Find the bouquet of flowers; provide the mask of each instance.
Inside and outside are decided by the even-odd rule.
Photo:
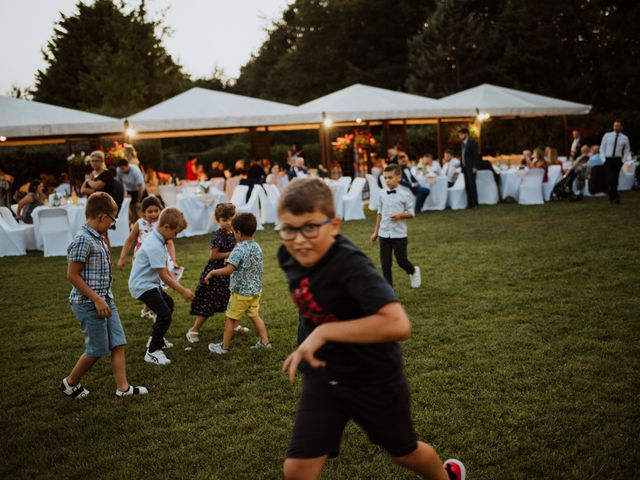
[[[363,130],[354,130],[355,134],[354,141],[356,147],[363,149],[367,149],[372,146],[376,144],[376,141],[374,137],[368,129]]]
[[[114,141],[114,145],[105,152],[105,162],[107,166],[117,165],[118,160],[125,159],[124,146],[126,145],[117,141]]]
[[[354,134],[347,134],[342,137],[337,137],[335,141],[332,144],[332,148],[336,151],[343,152],[352,147],[354,139]]]
[[[68,164],[72,166],[81,166],[85,164],[85,153],[83,150],[82,152],[69,155],[67,159]]]

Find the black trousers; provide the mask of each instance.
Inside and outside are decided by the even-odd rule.
[[[169,328],[171,323],[174,306],[174,301],[162,288],[157,288],[146,291],[139,299],[151,310],[156,314],[157,318],[152,328],[151,335],[152,338],[148,350],[151,352],[162,349],[164,345],[164,336]]]
[[[463,170],[465,181],[465,186],[468,204],[468,208],[470,208],[478,206],[477,190],[475,180],[475,175],[470,168],[464,168]]]
[[[609,196],[610,202],[619,198],[618,189],[618,183],[619,175],[622,165],[622,161],[620,157],[607,157],[604,165],[606,180],[607,188],[607,192]]]
[[[134,222],[138,219],[137,204],[149,195],[145,189],[141,196],[138,191],[127,191],[127,192],[131,198],[131,202],[129,206],[129,212],[130,222]]]
[[[414,274],[414,267],[407,257],[407,248],[408,240],[406,237],[402,238],[385,238],[379,237],[380,249],[380,261],[383,275],[390,285],[393,285],[392,276],[392,251],[398,264],[407,274]]]

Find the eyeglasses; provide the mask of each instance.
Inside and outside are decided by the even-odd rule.
[[[105,214],[108,218],[112,220],[112,224],[109,228],[112,230],[115,230],[116,220],[117,219],[110,215],[105,213]]]
[[[322,226],[327,224],[331,222],[332,218],[328,218],[322,222],[318,223],[306,223],[300,227],[284,226],[279,230],[279,235],[281,239],[285,241],[289,241],[294,240],[297,236],[298,232],[302,234],[303,238],[310,239],[316,238],[319,234],[319,230]]]

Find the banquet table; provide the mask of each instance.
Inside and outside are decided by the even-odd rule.
[[[512,168],[512,169],[500,171],[500,190],[501,198],[504,199],[510,197],[516,200],[519,198],[519,192],[522,181],[527,169],[518,169]]]
[[[58,207],[43,206],[37,207],[32,214],[33,219],[34,233],[36,245],[36,249],[40,250],[44,250],[43,239],[39,227],[39,216],[34,213],[44,209],[49,209],[53,208],[62,209],[66,211],[72,235],[73,238],[85,222],[85,209],[84,205],[66,205]]]
[[[200,193],[196,194],[190,193],[181,193],[177,194],[177,208],[183,212],[188,224],[187,228],[179,234],[179,237],[188,237],[206,234],[212,232],[216,223],[214,213],[216,204],[229,201],[227,195],[223,192],[212,188],[208,193]]]
[[[447,197],[448,181],[447,177],[443,175],[437,175],[418,176],[417,179],[421,186],[429,188],[430,192],[421,211],[432,210],[444,210],[446,206]]]
[[[343,213],[342,211],[343,199],[344,196],[347,192],[347,188],[348,188],[345,184],[336,182],[336,181],[331,179],[325,178],[324,181],[330,188],[332,190],[334,197],[334,203],[336,210],[336,215],[342,217]]]

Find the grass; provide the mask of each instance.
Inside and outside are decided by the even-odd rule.
[[[501,205],[470,211],[428,213],[410,222],[410,259],[423,268],[423,288],[412,290],[404,273],[395,266],[396,289],[413,322],[413,337],[402,345],[411,388],[415,426],[418,436],[433,444],[443,457],[457,456],[466,463],[470,479],[619,479],[636,477],[640,458],[640,338],[638,290],[640,263],[638,254],[640,194],[628,192],[620,206],[611,206],[602,198],[532,207]],[[142,361],[150,323],[138,317],[140,305],[128,295],[125,273],[114,272],[114,291],[128,339],[128,377],[151,388],[149,396],[123,401],[115,398],[109,363],[103,359],[82,380],[92,392],[87,400],[73,403],[56,389],[82,351],[82,336],[69,308],[65,258],[43,258],[40,253],[0,260],[0,349],[2,478],[142,478],[279,479],[299,392],[299,383],[291,387],[279,367],[295,344],[296,314],[275,259],[278,237],[270,230],[256,235],[266,255],[262,310],[275,350],[254,352],[248,348],[255,340],[253,333],[236,338],[231,356],[215,358],[207,352],[207,341],[221,339],[223,320],[217,316],[204,325],[203,341],[188,351],[184,334],[192,322],[186,303],[175,294],[177,310],[168,336],[177,346],[168,352],[173,364],[164,369]],[[415,478],[392,463],[352,424],[345,432],[340,458],[328,462],[323,479],[390,479]],[[178,259],[187,267],[183,284],[194,287],[207,257],[208,237],[177,240]],[[367,242],[374,223],[370,214],[366,221],[345,223],[342,231],[378,263],[376,247]]]

